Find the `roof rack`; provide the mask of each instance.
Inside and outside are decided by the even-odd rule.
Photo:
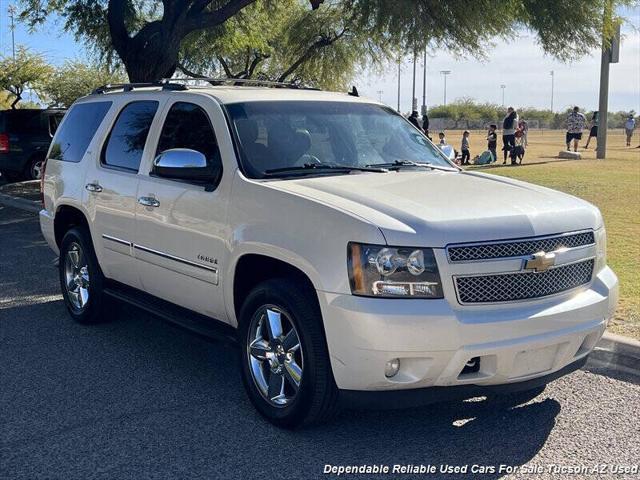
[[[256,79],[223,78],[218,78],[205,77],[201,78],[180,78],[162,79],[161,82],[206,82],[212,85],[223,85],[228,84],[238,86],[263,86],[279,88],[284,88],[310,90],[319,90],[318,88],[310,87],[293,83]]]
[[[170,81],[164,79],[158,82],[124,83],[109,84],[101,86],[92,91],[92,94],[102,94],[116,90],[121,90],[124,92],[129,92],[137,88],[160,87],[164,90],[186,90],[187,86],[183,84],[168,82]]]

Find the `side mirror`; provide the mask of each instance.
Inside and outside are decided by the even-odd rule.
[[[204,183],[212,183],[216,181],[219,174],[219,170],[212,165],[208,164],[205,156],[200,152],[191,149],[181,148],[177,148],[164,151],[156,157],[153,163],[153,172],[160,177],[175,179],[196,181]]]

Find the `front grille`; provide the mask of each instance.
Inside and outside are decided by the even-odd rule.
[[[556,267],[541,273],[531,272],[502,274],[482,276],[463,276],[455,278],[459,301],[463,303],[492,303],[516,301],[543,297],[555,294],[575,288],[590,282],[594,266],[594,259],[588,260]]]
[[[507,242],[487,243],[475,245],[448,247],[449,260],[453,262],[460,262],[491,259],[515,257],[532,255],[541,251],[552,252],[561,248],[573,248],[595,244],[594,232],[581,232],[573,234],[517,241]]]

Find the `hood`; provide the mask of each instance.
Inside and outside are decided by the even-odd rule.
[[[378,226],[390,245],[443,247],[450,243],[473,242],[547,235],[590,228],[599,228],[603,222],[598,209],[583,200],[554,190],[499,176],[468,172],[457,173],[425,170],[403,170],[399,172],[379,173],[353,173],[348,175],[317,177],[270,182],[272,187],[309,198],[355,215]]]

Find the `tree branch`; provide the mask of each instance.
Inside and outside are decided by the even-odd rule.
[[[209,78],[205,75],[194,72],[190,70],[181,63],[177,63],[177,68],[183,72],[185,74],[193,78],[200,79],[204,79]]]
[[[223,6],[211,12],[202,12],[210,2],[200,1],[189,10],[186,26],[186,31],[190,32],[201,29],[214,27],[221,24],[247,6],[255,2],[257,0],[231,0]]]
[[[278,82],[285,82],[287,78],[291,75],[303,64],[312,58],[315,53],[325,47],[330,45],[341,38],[347,31],[346,27],[338,34],[332,37],[323,36],[310,45],[304,53],[287,69],[278,77]]]
[[[126,28],[125,21],[126,0],[109,0],[107,12],[107,19],[113,46],[122,59],[129,43],[130,38]]]
[[[222,56],[218,56],[217,58],[223,68],[224,72],[225,70],[225,74],[228,78],[232,78],[233,76],[227,63]]]

